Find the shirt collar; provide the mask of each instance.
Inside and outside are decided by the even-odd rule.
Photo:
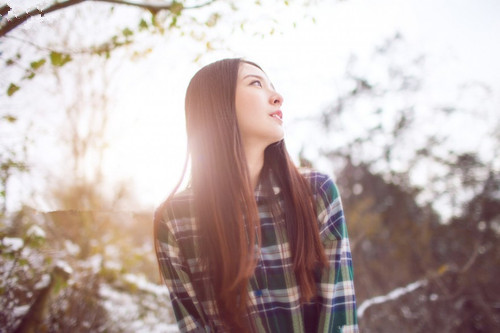
[[[257,201],[258,202],[263,199],[270,197],[269,193],[265,190],[265,187],[261,178],[254,191],[254,195]],[[277,183],[276,179],[271,170],[269,173],[269,177],[270,181],[273,191],[273,195],[278,195],[281,191],[281,190]]]

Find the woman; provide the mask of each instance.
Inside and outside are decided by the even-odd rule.
[[[156,252],[162,276],[169,289],[175,316],[181,332],[358,332],[351,257],[341,203],[337,189],[329,177],[314,171],[299,171],[288,156],[283,139],[284,134],[281,107],[283,100],[260,67],[253,63],[238,59],[224,59],[202,68],[192,79],[187,90],[185,104],[188,148],[191,159],[191,184],[184,190],[169,197],[155,212],[155,234]]]

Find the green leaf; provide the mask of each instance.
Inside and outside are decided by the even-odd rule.
[[[175,15],[175,16],[179,16],[184,8],[183,4],[175,1],[171,4],[170,9],[171,13]]]
[[[51,277],[54,279],[53,290],[54,293],[58,295],[59,291],[67,286],[67,281],[61,277],[57,275]]]
[[[177,18],[175,15],[172,19],[172,21],[169,26],[169,28],[171,28],[176,27],[177,23]]]
[[[129,37],[133,35],[134,33],[133,31],[128,28],[126,28],[122,30],[122,34],[126,37]]]
[[[214,27],[217,23],[220,18],[220,14],[218,13],[213,13],[209,18],[206,23],[205,23],[207,27]]]
[[[42,66],[46,63],[46,59],[42,59],[44,58],[41,59],[37,61],[31,62],[31,64],[30,65],[33,70],[36,70]]]
[[[11,83],[8,88],[7,91],[7,95],[10,96],[11,96],[20,89],[20,87],[13,83]]]
[[[148,23],[143,19],[142,18],[139,24],[139,30],[142,30],[140,31],[148,29]]]
[[[2,117],[2,118],[11,123],[13,123],[18,120],[17,119],[15,116],[10,115],[6,115]]]
[[[53,51],[50,54],[50,58],[52,65],[56,66],[57,67],[61,67],[67,63],[72,60],[71,55]]]

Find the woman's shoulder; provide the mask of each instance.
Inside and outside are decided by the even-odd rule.
[[[154,233],[157,244],[162,247],[156,247],[157,251],[161,251],[163,260],[181,260],[178,258],[189,259],[193,249],[196,248],[197,230],[192,207],[193,197],[192,190],[188,189],[172,195],[168,198],[156,209],[154,217]]]
[[[335,184],[332,178],[328,175],[314,169],[308,168],[300,168],[298,169],[302,176],[312,185],[316,185],[321,186],[329,183],[334,185]]]
[[[339,197],[338,189],[336,184],[334,180],[328,175],[314,169],[308,168],[299,168],[299,171],[302,175],[309,183],[314,194],[326,195],[330,200]]]
[[[314,169],[310,168],[300,167],[302,168],[298,168],[299,172],[307,179],[316,180],[325,180],[331,177],[329,177],[329,176],[324,173],[318,171]]]
[[[158,223],[162,222],[167,223],[172,223],[178,221],[188,220],[192,218],[193,212],[192,213],[193,194],[191,188],[188,188],[180,192],[179,192],[165,200],[155,211],[155,222]]]

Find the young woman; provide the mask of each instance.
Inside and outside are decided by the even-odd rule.
[[[185,190],[172,194],[155,212],[155,236],[156,252],[162,276],[169,289],[175,316],[182,332],[358,332],[351,255],[338,189],[329,177],[314,171],[297,169],[287,153],[283,139],[284,134],[281,108],[283,100],[260,67],[253,63],[239,59],[225,59],[206,66],[196,73],[188,86],[185,103],[188,149],[191,160],[191,183]]]

